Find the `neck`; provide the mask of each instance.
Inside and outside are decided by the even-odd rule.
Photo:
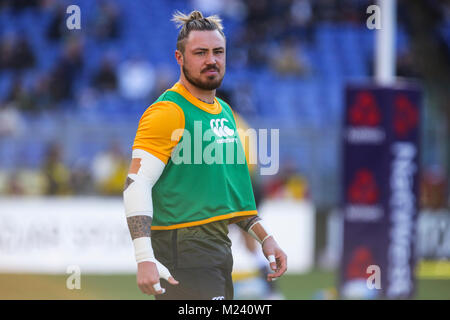
[[[206,103],[213,104],[215,96],[216,90],[204,90],[197,87],[193,85],[183,77],[180,77],[179,81],[193,96],[202,101]]]

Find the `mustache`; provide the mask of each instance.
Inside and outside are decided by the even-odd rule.
[[[210,66],[212,67],[207,67],[201,71],[203,73],[211,70],[215,70],[215,71],[219,72],[219,68],[215,66]]]

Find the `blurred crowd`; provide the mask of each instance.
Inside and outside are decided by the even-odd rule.
[[[44,164],[36,170],[30,169],[20,169],[10,172],[0,170],[0,195],[55,195],[59,196],[78,195],[120,196],[123,190],[124,182],[127,176],[130,160],[117,141],[112,141],[107,149],[97,153],[90,162],[80,160],[70,164],[65,160],[63,147],[57,143],[48,144]],[[254,193],[257,203],[261,203],[265,199],[288,199],[299,201],[312,199],[311,191],[307,177],[296,165],[294,161],[288,161],[282,165],[279,174],[261,179],[256,170],[251,170]],[[422,208],[434,209],[445,208],[447,204],[448,184],[444,168],[438,165],[424,169],[420,178],[420,203]]]
[[[34,53],[29,42],[24,34],[12,32],[5,34],[0,40],[0,72],[12,72],[14,80],[9,93],[0,104],[5,105],[13,104],[16,109],[23,111],[39,111],[59,107],[61,102],[75,99],[74,92],[74,83],[83,71],[86,58],[84,54],[84,44],[86,37],[91,37],[97,41],[108,41],[119,37],[119,13],[113,2],[100,1],[98,7],[97,18],[89,23],[89,35],[69,31],[66,26],[66,8],[61,2],[55,1],[0,1],[0,10],[13,9],[20,15],[20,10],[32,7],[36,10],[51,10],[52,16],[45,33],[45,41],[60,47],[56,60],[48,71],[42,71],[34,70],[37,58]],[[99,90],[115,90],[117,86],[117,77],[110,60],[105,59],[92,79],[89,85]],[[37,71],[30,86],[24,80],[24,75],[25,71]]]
[[[25,129],[20,117],[24,114],[32,115],[47,110],[59,110],[70,104],[80,109],[88,109],[98,104],[99,97],[108,96],[126,101],[138,101],[142,107],[151,103],[164,90],[176,81],[176,73],[171,69],[155,63],[138,54],[131,55],[124,59],[113,48],[123,36],[122,27],[127,22],[121,13],[120,6],[113,0],[104,0],[96,2],[93,18],[83,22],[87,27],[79,31],[68,32],[66,25],[66,3],[54,0],[0,0],[0,11],[7,10],[19,15],[25,10],[45,11],[50,12],[51,18],[45,29],[45,41],[55,46],[56,53],[48,68],[37,68],[45,57],[37,55],[25,30],[0,32],[0,75],[7,73],[13,77],[7,93],[0,97],[0,139],[18,134]],[[224,20],[238,22],[228,38],[227,69],[243,70],[269,69],[275,76],[299,79],[312,75],[316,70],[302,49],[316,42],[316,27],[321,22],[342,22],[363,25],[367,17],[366,8],[373,2],[366,0],[277,0],[186,0],[190,7],[200,9],[205,15],[219,14]],[[121,192],[128,161],[119,145],[112,143],[108,149],[95,156],[93,163],[76,163],[69,166],[64,160],[64,151],[56,143],[49,146],[41,168],[38,172],[19,168],[14,172],[0,175],[0,194],[117,194]],[[268,197],[290,197],[301,199],[310,196],[305,178],[288,165],[280,173],[261,187],[261,193]],[[251,81],[218,93],[245,116],[258,115],[252,93],[253,89]],[[421,69],[416,67],[411,51],[405,50],[398,58],[398,75],[410,77],[421,77]],[[86,55],[88,41],[100,44],[110,44],[109,49],[101,53],[100,61],[88,75],[87,81],[79,81],[85,76],[90,57]],[[450,22],[450,1],[440,1],[435,5],[441,7],[439,19]],[[424,176],[424,190],[432,189],[436,179],[428,171]],[[447,194],[445,183],[440,188]],[[398,19],[404,19],[401,9]],[[407,1],[399,0],[400,5]]]
[[[163,90],[175,80],[175,75],[138,56],[134,56],[124,61],[113,52],[105,52],[95,72],[87,83],[83,83],[84,88],[73,88],[84,70],[87,57],[84,55],[86,38],[102,43],[115,40],[121,37],[121,26],[123,22],[119,7],[114,1],[98,1],[95,18],[87,22],[88,27],[79,32],[69,31],[66,26],[67,13],[62,2],[51,0],[17,1],[0,0],[0,10],[12,10],[18,14],[25,9],[42,10],[51,11],[52,17],[45,33],[46,41],[61,45],[60,51],[50,70],[39,72],[34,76],[31,84],[25,83],[24,71],[34,70],[38,60],[29,41],[23,32],[2,34],[0,38],[0,71],[12,72],[14,76],[13,84],[5,98],[0,103],[0,109],[11,107],[21,111],[37,111],[59,108],[64,105],[63,102],[76,100],[78,106],[83,107],[92,102],[96,95],[107,93],[115,93],[127,99],[144,99],[149,103]],[[241,24],[239,29],[229,40],[229,60],[228,64],[230,68],[261,68],[269,66],[278,75],[307,76],[311,71],[311,66],[302,51],[302,44],[314,42],[314,26],[321,21],[343,21],[361,23],[366,18],[365,7],[368,1],[286,0],[273,1],[263,0],[191,0],[191,5],[207,14],[220,14],[224,19],[239,20]],[[241,99],[242,92],[233,92],[232,99]],[[155,73],[165,76],[156,78]]]
[[[98,152],[90,162],[80,160],[70,164],[65,159],[63,146],[58,143],[50,143],[47,147],[45,159],[41,167],[36,169],[20,169],[10,172],[0,170],[0,195],[45,195],[54,196],[87,195],[118,196],[122,194],[124,183],[128,172],[130,160],[117,141],[112,141],[108,149]],[[281,199],[304,200],[310,197],[307,179],[302,175],[293,162],[285,164],[280,173],[263,181],[253,169],[252,179],[256,201],[259,203],[263,199]]]
[[[12,1],[0,0],[0,10],[12,10],[16,15],[27,9],[51,11],[51,18],[45,30],[45,41],[59,47],[55,60],[47,71],[41,71],[37,67],[39,60],[24,30],[18,32],[0,33],[0,72],[7,72],[13,75],[13,81],[4,99],[0,100],[0,138],[20,133],[24,126],[20,121],[20,113],[37,113],[47,110],[59,110],[68,101],[75,101],[77,108],[89,108],[100,95],[116,95],[128,100],[139,100],[150,103],[175,80],[175,75],[138,55],[131,56],[126,60],[121,59],[114,50],[104,51],[101,61],[82,89],[76,86],[86,67],[86,40],[92,39],[100,43],[113,42],[121,37],[121,26],[124,22],[116,2],[107,0],[97,2],[95,19],[90,19],[82,32],[67,31],[66,22],[66,4],[55,0]],[[302,51],[302,43],[314,42],[314,26],[317,21],[330,20],[360,21],[365,18],[360,1],[344,1],[338,4],[332,1],[288,0],[275,1],[261,0],[190,0],[191,6],[203,11],[205,15],[218,14],[225,19],[240,21],[240,28],[229,40],[229,68],[260,68],[267,67],[280,76],[307,76],[311,68]],[[0,192],[4,194],[42,194],[53,195],[92,194],[115,195],[120,194],[127,169],[127,160],[118,144],[112,143],[110,148],[96,155],[91,163],[76,163],[69,166],[64,160],[64,151],[61,145],[55,143],[48,146],[40,171],[18,168],[12,173],[0,175]],[[268,197],[289,197],[300,199],[307,197],[307,184],[305,179],[293,173],[291,168],[287,167],[281,173],[261,187],[261,194]],[[244,113],[253,113],[255,109],[251,97],[251,84],[241,86],[232,92],[220,91],[230,102],[239,101],[239,108]],[[35,71],[30,84],[25,76],[28,71]]]
[[[251,68],[261,68],[268,65],[277,74],[283,76],[307,76],[311,71],[310,63],[302,50],[302,45],[314,43],[315,39],[315,26],[322,21],[337,22],[362,23],[366,20],[365,11],[368,2],[351,0],[341,1],[334,1],[320,0],[316,1],[304,0],[282,0],[278,1],[260,0],[247,0],[243,1],[235,0],[228,1],[212,0],[217,4],[212,6],[210,13],[219,11],[225,16],[242,16],[243,25],[233,40],[233,47],[231,52],[230,62],[238,66],[243,66]],[[201,8],[206,1],[192,1]],[[206,12],[211,4],[208,2],[205,6]]]
[[[121,195],[128,170],[129,164],[129,159],[125,155],[118,143],[112,142],[109,148],[96,154],[91,162],[79,160],[70,165],[64,158],[64,149],[62,145],[58,143],[50,143],[47,148],[44,162],[40,168],[36,169],[18,169],[12,172],[0,171],[0,194],[9,195],[41,195],[58,196],[81,195]]]
[[[114,49],[103,52],[95,71],[89,74],[89,80],[79,81],[86,69],[86,43],[88,39],[101,43],[112,42],[122,37],[121,26],[126,23],[116,2],[109,0],[102,0],[97,3],[94,18],[86,22],[87,27],[77,32],[67,30],[66,20],[67,16],[65,3],[53,0],[14,1],[0,0],[0,10],[11,10],[19,14],[23,9],[44,10],[52,13],[45,34],[46,41],[60,46],[56,59],[47,71],[38,71],[36,67],[40,58],[36,56],[24,30],[0,34],[0,71],[13,73],[13,81],[6,96],[0,99],[0,113],[14,110],[35,112],[62,108],[71,102],[75,108],[92,108],[100,96],[111,94],[116,98],[123,98],[133,101],[141,99],[145,105],[150,103],[166,88],[176,80],[176,73],[136,54],[124,60]],[[189,0],[191,7],[200,9],[206,14],[218,14],[226,20],[239,21],[239,26],[228,39],[228,69],[252,69],[265,68],[282,77],[306,77],[314,73],[314,69],[302,48],[315,42],[315,27],[322,22],[343,22],[364,25],[367,18],[366,8],[372,2],[365,0],[344,0],[340,1],[320,0],[313,1],[309,0]],[[251,96],[252,83],[232,89],[230,95],[231,103],[253,116],[256,111],[246,97]],[[410,51],[400,52],[398,67],[398,75],[419,77]],[[442,4],[443,19],[450,21],[450,5],[445,0]],[[30,81],[24,77],[24,72],[36,71]],[[372,69],[373,61],[366,61]]]

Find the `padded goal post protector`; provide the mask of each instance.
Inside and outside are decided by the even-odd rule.
[[[413,297],[415,288],[414,267],[416,258],[415,251],[416,225],[419,201],[420,120],[422,95],[419,87],[411,82],[390,87],[381,87],[374,85],[348,85],[346,90],[342,137],[342,173],[341,211],[343,215],[344,231],[340,273],[339,292],[342,298],[372,298],[405,299]]]

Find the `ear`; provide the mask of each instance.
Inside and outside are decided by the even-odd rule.
[[[178,65],[182,66],[180,65],[183,65],[183,54],[178,50],[176,50],[175,53],[175,57],[178,64]]]

